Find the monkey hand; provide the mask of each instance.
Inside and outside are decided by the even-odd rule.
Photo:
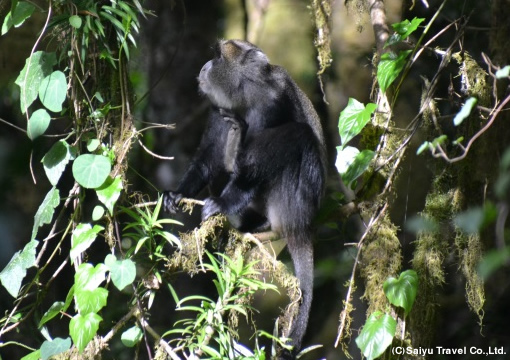
[[[171,213],[174,214],[178,212],[180,208],[179,205],[180,202],[183,197],[182,194],[171,191],[165,191],[163,194],[163,205],[164,209],[167,213]]]
[[[202,221],[204,221],[210,217],[214,215],[218,214],[222,212],[221,200],[219,198],[215,197],[210,197],[205,200],[204,205],[202,209]]]

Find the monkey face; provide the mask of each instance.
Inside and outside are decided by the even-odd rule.
[[[242,112],[247,106],[247,100],[250,99],[252,94],[260,92],[261,79],[268,78],[262,74],[268,70],[269,64],[267,56],[258,48],[252,44],[241,40],[220,40],[215,47],[215,57],[203,66],[198,77],[200,90],[206,95],[213,104],[219,107],[238,112]]]

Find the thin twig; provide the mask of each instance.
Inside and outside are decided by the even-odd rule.
[[[138,139],[138,142],[143,149],[148,153],[154,157],[164,160],[174,160],[174,157],[169,157],[163,156],[156,154],[150,150],[142,143],[140,139]]]

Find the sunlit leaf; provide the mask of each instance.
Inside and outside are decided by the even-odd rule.
[[[91,226],[91,224],[85,223],[78,224],[73,232],[71,239],[71,248],[70,253],[71,263],[73,263],[76,259],[79,256],[92,245],[96,238],[98,233],[105,229],[104,227],[97,225]]]
[[[56,112],[62,111],[62,104],[66,98],[67,90],[67,85],[66,78],[64,73],[60,71],[54,71],[49,75],[42,80],[39,89],[39,98],[44,106],[51,111]]]
[[[49,224],[52,220],[55,208],[60,204],[60,199],[59,190],[54,186],[47,194],[44,199],[42,203],[38,209],[34,218],[34,226],[33,226],[31,239],[34,240],[37,233],[39,227],[45,224]]]
[[[471,97],[466,100],[466,101],[459,112],[456,114],[453,120],[454,125],[457,126],[461,124],[467,117],[469,117],[474,107],[477,103],[477,99],[475,97]]]
[[[74,316],[71,320],[69,324],[69,331],[71,336],[74,343],[78,349],[79,353],[82,353],[86,346],[93,338],[96,334],[99,327],[99,323],[103,320],[98,314],[94,313],[90,313],[85,315],[78,314]]]
[[[35,265],[36,257],[36,249],[39,242],[36,240],[31,240],[22,250],[15,253],[5,268],[0,273],[0,281],[9,294],[15,298],[17,297],[23,280],[26,275],[27,269]]]
[[[372,114],[377,107],[376,104],[370,103],[365,106],[364,104],[352,98],[350,98],[346,107],[340,114],[338,125],[341,142],[341,148],[345,147],[350,140],[361,132],[361,131],[370,120]]]
[[[28,2],[23,1],[19,1],[13,11],[10,11],[6,16],[3,23],[1,31],[1,35],[3,35],[8,32],[8,31],[12,26],[17,27],[21,26],[27,18],[31,16],[35,9],[34,5]]]
[[[38,109],[32,113],[28,122],[27,127],[27,136],[32,140],[33,140],[42,135],[43,135],[49,126],[51,119],[50,115],[48,113],[45,109]]]
[[[107,181],[105,181],[103,185],[96,190],[97,195],[99,200],[105,205],[111,215],[113,214],[113,209],[115,204],[118,199],[123,188],[122,177],[118,176],[114,179],[108,177]]]
[[[55,186],[58,182],[66,167],[70,160],[74,158],[74,151],[65,140],[60,140],[54,144],[46,154],[42,160],[45,172],[51,184]]]
[[[72,169],[75,180],[81,185],[86,188],[92,188],[94,189],[100,187],[106,180],[111,170],[111,164],[109,158],[101,155],[83,154],[75,159]]]
[[[37,97],[39,93],[39,89],[42,82],[46,77],[52,73],[52,68],[57,62],[55,53],[49,53],[41,51],[37,51],[30,57],[26,59],[26,63],[15,82],[20,88],[20,105],[21,111],[24,115],[26,109],[30,106]]]
[[[385,53],[382,55],[377,69],[377,78],[381,91],[385,92],[388,88],[394,81],[399,75],[403,69],[407,61],[407,57],[411,54],[412,50],[408,50],[404,51],[400,51],[398,56],[391,52]]]
[[[133,283],[135,279],[136,275],[136,265],[132,260],[128,259],[121,260],[117,260],[114,255],[110,254],[105,257],[105,265],[109,268],[112,281],[117,288],[117,289],[122,290],[127,286]]]

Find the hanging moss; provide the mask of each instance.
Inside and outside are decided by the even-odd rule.
[[[483,307],[485,300],[485,294],[483,280],[478,274],[477,267],[481,260],[482,256],[482,248],[479,234],[466,234],[458,230],[455,240],[459,261],[459,268],[465,277],[466,297],[467,302],[471,310],[478,315],[480,325],[482,324],[484,312],[483,311]]]
[[[318,74],[321,75],[331,65],[332,61],[331,49],[330,45],[331,41],[330,34],[330,21],[332,9],[331,4],[332,0],[312,0],[312,6],[313,16],[316,29],[315,46],[318,52],[319,68]]]
[[[370,314],[377,310],[385,311],[389,305],[388,301],[383,290],[383,284],[389,276],[397,276],[401,268],[401,263],[402,259],[400,246],[400,242],[396,235],[397,228],[386,215],[378,224],[369,238],[369,242],[365,242],[362,252],[361,261],[361,275],[365,280],[365,292],[363,296],[368,302],[368,308],[367,313]]]

